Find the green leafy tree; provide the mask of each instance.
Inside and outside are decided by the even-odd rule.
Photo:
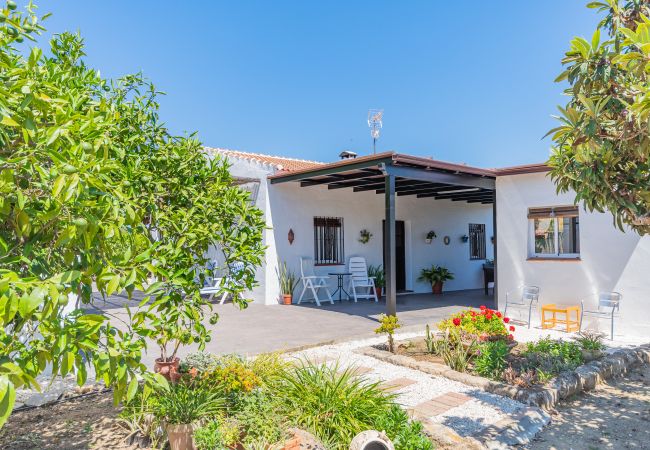
[[[587,6],[605,14],[590,41],[580,37],[572,39],[570,49],[562,61],[566,68],[555,81],[567,81],[569,86],[566,91],[570,101],[560,109],[560,126],[550,131],[555,145],[550,159],[551,173],[559,191],[576,191],[576,203],[583,202],[587,210],[610,211],[617,226],[622,229],[626,224],[641,234],[650,232],[650,19],[650,2],[646,0],[633,0],[629,1],[608,0],[600,2],[591,2]]]
[[[224,288],[242,308],[248,304],[241,294],[255,284],[254,272],[263,254],[261,212],[251,205],[248,194],[235,186],[224,160],[207,158],[197,138],[172,136],[158,118],[157,90],[140,75],[131,75],[114,82],[101,78],[99,72],[85,65],[83,43],[80,36],[66,33],[53,37],[47,57],[39,47],[24,48],[20,42],[34,41],[44,29],[31,3],[23,13],[9,0],[0,11],[0,426],[5,423],[14,403],[16,387],[40,388],[35,378],[49,368],[54,376],[74,373],[80,384],[85,382],[89,366],[108,385],[114,387],[115,401],[135,395],[138,375],[146,371],[140,359],[150,338],[163,347],[162,357],[170,359],[181,344],[196,342],[201,348],[209,338],[204,323],[218,319],[199,292],[203,280],[210,274],[205,256],[211,245],[221,250],[224,270],[234,262],[244,263],[244,269],[231,275]],[[126,315],[84,312],[96,302],[94,295],[105,296],[125,290],[130,296],[135,289],[144,291],[146,296],[135,311],[128,310]]]

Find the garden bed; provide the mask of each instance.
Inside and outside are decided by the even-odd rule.
[[[397,342],[397,353],[388,352],[384,345],[360,348],[356,352],[387,362],[421,371],[433,375],[440,376],[499,395],[506,396],[531,406],[537,406],[547,409],[551,408],[561,399],[567,398],[584,390],[594,389],[597,384],[610,377],[624,373],[629,369],[639,364],[650,362],[650,344],[628,349],[620,350],[579,366],[573,370],[563,372],[545,383],[522,387],[464,372],[455,371],[445,364],[439,356],[427,354],[424,339],[412,340]]]

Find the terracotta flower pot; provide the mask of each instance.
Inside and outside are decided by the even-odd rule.
[[[439,281],[439,282],[432,284],[432,293],[435,294],[441,294],[442,292],[443,287],[443,283]]]
[[[154,372],[159,373],[168,380],[173,382],[177,382],[181,378],[181,374],[179,369],[180,365],[180,360],[177,356],[173,361],[164,361],[160,358],[156,358],[154,366]]]
[[[292,303],[292,295],[290,294],[282,294],[282,304],[287,305],[291,305]]]
[[[375,293],[378,298],[380,298],[382,295],[383,288],[381,287],[375,287]]]
[[[168,438],[171,450],[194,450],[195,448],[193,440],[193,424],[168,424],[166,428]]]

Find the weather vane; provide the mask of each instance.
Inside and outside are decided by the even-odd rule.
[[[367,122],[371,130],[371,136],[373,139],[373,154],[377,153],[376,152],[376,142],[380,135],[380,131],[382,127],[383,109],[370,109],[368,112],[368,118]]]

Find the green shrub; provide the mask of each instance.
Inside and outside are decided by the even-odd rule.
[[[378,430],[383,430],[392,441],[396,450],[433,450],[433,443],[424,435],[422,424],[416,421],[409,421],[408,415],[402,408],[394,404],[375,421],[374,428]]]
[[[217,416],[225,406],[225,400],[223,391],[215,386],[209,387],[196,383],[187,383],[181,382],[176,384],[170,385],[167,388],[159,390],[157,394],[157,400],[153,406],[153,412],[155,416],[171,424],[189,424],[201,419],[205,419]]]
[[[194,368],[200,373],[208,372],[216,367],[217,361],[217,357],[211,353],[205,352],[196,352],[188,355],[182,359],[181,364],[181,372],[187,372],[191,369]]]
[[[505,341],[501,340],[496,341],[491,341],[480,344],[478,347],[477,355],[474,362],[474,370],[481,376],[494,379],[500,379],[503,372],[506,367],[506,358],[510,350],[510,348]]]
[[[164,430],[160,418],[152,413],[157,403],[157,397],[149,387],[139,386],[137,391],[133,398],[125,403],[121,411],[118,416],[118,424],[126,429],[129,434],[127,439],[133,436],[138,436],[144,438],[152,448],[157,448],[164,436]]]
[[[339,370],[338,364],[332,367],[304,362],[285,374],[280,390],[283,404],[283,412],[291,422],[312,432],[324,441],[335,442],[337,446],[331,450],[346,449],[355,435],[364,430],[371,429],[375,422],[392,406],[394,395],[386,393],[379,387],[379,383],[371,383],[361,377],[355,376],[354,369]]]
[[[196,429],[194,433],[194,439],[197,450],[227,450],[236,447],[240,437],[241,431],[238,423],[234,420],[226,418],[221,418],[218,420],[213,420],[206,423],[202,426]]]
[[[520,354],[526,359],[523,365],[525,369],[534,369],[540,378],[539,373],[543,373],[542,377],[546,376],[551,377],[564,371],[572,370],[583,363],[583,358],[580,346],[574,342],[568,342],[560,340],[554,340],[549,337],[540,339],[536,342],[528,343],[525,350]]]
[[[578,334],[578,336],[574,338],[575,342],[585,351],[601,351],[605,349],[605,346],[603,342],[603,335],[600,333],[587,331],[583,331]]]
[[[256,442],[263,442],[276,443],[287,437],[285,431],[288,427],[286,419],[277,411],[281,408],[277,393],[267,392],[261,389],[257,389],[249,393],[240,396],[237,403],[234,407],[236,410],[234,417],[245,435],[242,445],[246,446]]]

